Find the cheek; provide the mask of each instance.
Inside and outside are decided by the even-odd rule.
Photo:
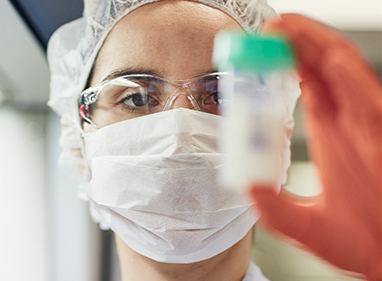
[[[117,114],[119,113],[111,110],[110,111],[106,110],[94,110],[92,116],[92,120],[98,127],[102,128],[107,126],[124,120],[125,119],[121,119],[121,115]],[[94,127],[90,125],[93,129]]]
[[[94,127],[87,123],[84,123],[83,125],[83,129],[84,133],[90,133],[95,131],[96,129]]]

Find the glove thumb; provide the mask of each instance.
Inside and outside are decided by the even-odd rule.
[[[262,185],[253,185],[248,192],[248,196],[252,202],[255,202],[257,209],[261,212],[261,217],[259,222],[268,228],[301,242],[306,240],[306,236],[310,234],[312,223],[317,223],[318,217],[314,208],[313,208],[318,198],[312,198],[306,199],[292,195],[283,189],[278,194],[274,187]]]

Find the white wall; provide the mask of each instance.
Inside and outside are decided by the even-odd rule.
[[[0,0],[0,87],[8,98],[25,106],[32,105],[45,105],[49,94],[49,71],[43,50],[34,36],[13,7],[9,0]]]
[[[43,131],[45,119],[43,114],[36,113],[32,114],[14,110],[0,105],[0,237],[0,280],[25,281],[48,281],[48,245],[47,224],[47,192],[45,184],[44,161],[45,144]]]
[[[300,13],[319,20],[342,30],[382,30],[382,2],[379,0],[368,0],[364,1],[356,0],[267,0],[279,13]]]
[[[58,167],[58,158],[61,150],[59,146],[60,126],[59,117],[54,113],[48,110],[47,117],[47,133],[46,137],[47,143],[46,149],[47,161],[46,169],[47,173],[47,184],[49,187],[49,234],[51,238],[50,245],[50,253],[51,257],[50,270],[50,280],[59,281],[94,281],[99,280],[100,270],[100,244],[99,237],[100,231],[97,225],[92,222],[89,216],[87,204],[79,199],[77,195],[77,184],[71,181],[66,173]]]
[[[60,150],[58,143],[60,126],[59,119],[54,113],[43,110],[29,112],[17,110],[10,106],[0,105],[0,280],[21,281],[94,281],[99,280],[100,268],[100,252],[99,230],[89,217],[86,203],[78,199],[77,195],[76,186],[57,166],[57,161]]]
[[[58,117],[49,111],[46,104],[49,92],[49,72],[44,52],[34,36],[9,1],[0,0],[0,151],[0,280],[23,281],[97,281],[99,272],[99,252],[98,229],[89,219],[86,205],[77,198],[76,187],[57,167],[57,160],[60,150],[58,143],[60,126]],[[6,102],[9,106],[2,106],[1,102]],[[14,106],[22,107],[18,110],[14,109]]]

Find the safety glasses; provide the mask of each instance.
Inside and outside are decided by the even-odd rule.
[[[225,102],[220,95],[218,82],[220,78],[229,73],[216,72],[183,80],[178,80],[151,75],[141,74],[135,74],[123,76],[103,82],[95,86],[89,88],[82,92],[79,101],[79,114],[82,119],[96,128],[100,128],[114,123],[150,114],[156,113],[173,108],[175,102],[180,96],[185,97],[188,101],[190,108],[213,114],[220,114],[220,111]]]

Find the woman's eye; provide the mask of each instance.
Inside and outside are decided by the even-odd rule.
[[[219,105],[220,101],[219,97],[219,93],[218,92],[214,92],[216,93],[209,94],[204,97],[203,102],[204,105]]]
[[[146,94],[138,93],[134,94],[131,94],[122,101],[124,104],[133,107],[141,107],[149,105],[152,106],[157,105],[158,102],[152,97]]]

